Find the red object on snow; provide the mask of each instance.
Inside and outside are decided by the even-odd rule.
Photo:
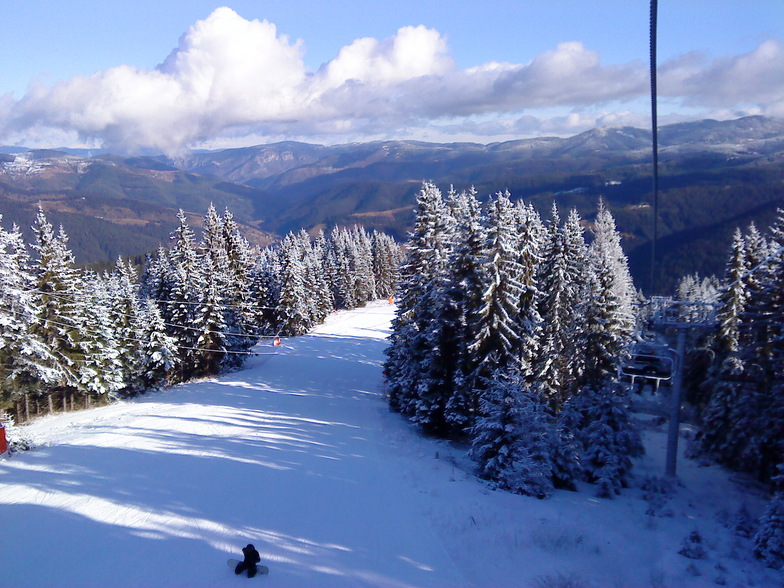
[[[5,453],[8,448],[6,437],[5,428],[1,421],[0,424],[0,454]]]
[[[280,346],[281,344],[281,342],[280,337],[276,336],[273,340],[273,346]]]

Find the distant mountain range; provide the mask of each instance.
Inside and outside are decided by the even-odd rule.
[[[27,227],[39,202],[55,222],[62,223],[80,263],[88,263],[143,252],[168,241],[178,207],[190,212],[196,227],[211,201],[221,210],[228,206],[253,242],[263,245],[290,230],[326,228],[357,223],[389,232],[402,240],[411,224],[414,199],[423,179],[435,181],[443,190],[475,187],[482,199],[503,190],[534,203],[546,217],[554,200],[563,211],[575,207],[588,222],[593,217],[599,197],[604,197],[613,211],[639,283],[647,271],[652,224],[650,131],[627,127],[594,129],[570,138],[545,137],[484,145],[469,143],[436,144],[411,141],[388,141],[327,146],[290,142],[209,152],[195,152],[177,159],[162,157],[125,157],[68,150],[46,151],[0,147],[0,212],[5,226],[12,221]],[[721,273],[732,230],[753,221],[766,229],[778,206],[784,208],[784,120],[755,116],[729,121],[703,121],[663,126],[660,130],[660,229],[661,287],[669,288],[683,272]]]

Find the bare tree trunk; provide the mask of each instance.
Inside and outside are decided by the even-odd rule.
[[[29,421],[30,419],[30,404],[29,393],[25,392],[24,398],[25,402],[25,421]]]
[[[54,414],[54,410],[53,393],[48,393],[47,396],[48,404],[49,414]]]
[[[62,392],[62,406],[63,412],[67,412],[68,408],[67,399],[67,390],[64,389]]]

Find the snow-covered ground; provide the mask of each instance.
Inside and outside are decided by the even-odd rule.
[[[668,516],[649,516],[641,487],[630,488],[615,500],[597,499],[587,484],[577,492],[558,492],[546,501],[491,490],[472,475],[464,448],[422,437],[401,418],[387,410],[382,390],[381,363],[394,307],[379,303],[354,311],[337,313],[311,335],[284,341],[284,347],[267,347],[242,371],[153,393],[136,401],[44,418],[30,425],[11,429],[9,435],[28,438],[36,448],[0,461],[0,586],[238,586],[250,581],[277,586],[533,586],[781,586],[784,578],[751,559],[749,540],[736,536],[726,524],[744,503],[753,515],[760,514],[765,499],[717,468],[679,460],[680,488],[657,511]],[[234,576],[225,561],[253,542],[271,575],[251,580]],[[645,433],[649,454],[637,464],[637,487],[646,476],[663,473],[665,431],[651,428]],[[695,529],[704,537],[705,558],[692,560],[678,554],[684,539]]]

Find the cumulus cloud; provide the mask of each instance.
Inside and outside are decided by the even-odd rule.
[[[718,59],[711,62],[696,53],[691,53],[671,62],[662,65],[660,73],[660,90],[663,95],[683,98],[684,104],[691,106],[706,106],[716,108],[731,108],[735,106],[750,106],[761,113],[777,116],[784,116],[784,43],[773,39],[764,42],[754,50],[746,54]]]
[[[46,86],[35,86],[21,99],[0,98],[0,141],[21,140],[28,137],[77,135],[83,143],[101,142],[108,148],[124,151],[154,150],[175,154],[194,145],[215,144],[248,136],[259,142],[288,138],[323,140],[419,137],[451,133],[464,136],[473,128],[477,137],[495,127],[500,135],[548,130],[556,135],[579,130],[591,122],[633,120],[621,105],[648,95],[647,64],[641,61],[618,65],[604,65],[599,54],[576,42],[563,43],[524,64],[493,62],[460,71],[450,55],[447,41],[438,31],[421,26],[402,27],[389,39],[361,38],[342,48],[333,59],[312,73],[304,65],[302,43],[292,41],[268,21],[247,20],[225,6],[191,26],[168,57],[154,70],[124,65]],[[768,41],[747,55],[710,61],[690,54],[661,67],[661,92],[690,107],[705,106],[714,110],[743,108],[784,115],[783,85],[778,74],[784,65],[784,47],[777,41]],[[573,112],[553,117],[536,114],[540,109],[571,108]]]

